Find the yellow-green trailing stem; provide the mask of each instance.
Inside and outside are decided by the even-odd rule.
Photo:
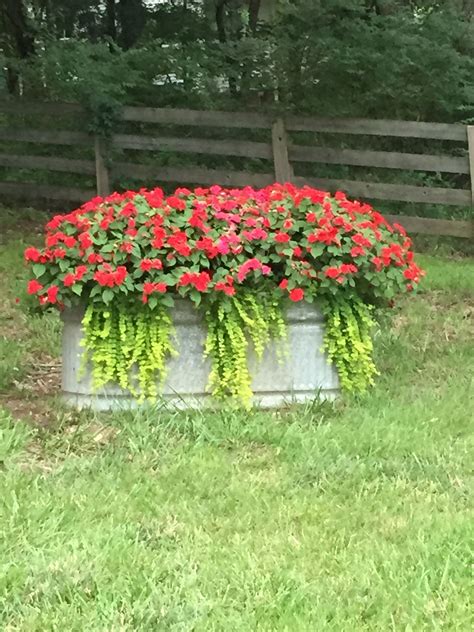
[[[286,337],[286,328],[281,303],[276,299],[248,294],[240,297],[233,297],[224,302],[215,303],[209,306],[206,312],[207,335],[205,349],[205,355],[211,358],[211,369],[209,381],[209,387],[214,397],[222,399],[230,397],[248,407],[252,399],[251,378],[247,361],[248,342],[251,342],[258,358],[261,358],[266,347],[271,339],[281,339]]]
[[[326,318],[324,346],[330,361],[334,363],[337,368],[342,388],[352,392],[363,392],[374,383],[374,378],[377,372],[373,359],[373,346],[371,334],[375,323],[372,314],[374,308],[357,298],[352,298],[345,300],[333,301],[322,304]]]
[[[172,345],[173,331],[172,321],[166,308],[128,310],[116,307],[102,308],[90,305],[86,310],[82,323],[84,334],[82,343],[84,347],[83,366],[90,360],[92,367],[92,383],[96,389],[115,382],[139,399],[156,399],[165,378],[167,358],[176,353]],[[253,346],[257,357],[261,358],[270,340],[286,340],[287,332],[282,303],[279,299],[268,296],[247,294],[209,303],[205,311],[207,334],[204,354],[211,359],[209,387],[214,397],[222,399],[231,398],[244,405],[250,405],[252,395],[250,374],[247,361],[249,343]],[[372,384],[377,373],[372,356],[373,350],[371,334],[374,323],[372,314],[373,308],[356,297],[323,301],[321,305],[326,318],[324,346],[330,360],[337,368],[342,388],[354,392],[363,392]]]
[[[82,368],[90,361],[92,366],[92,381],[94,389],[99,389],[109,383],[115,382],[141,400],[145,398],[155,400],[158,393],[157,385],[163,384],[166,372],[166,359],[175,353],[172,343],[173,331],[171,319],[165,309],[131,311],[115,307],[101,308],[89,305],[82,320],[83,334],[82,345],[84,349]]]

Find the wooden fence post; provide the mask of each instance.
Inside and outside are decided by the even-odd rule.
[[[96,181],[97,193],[100,196],[108,196],[111,192],[110,181],[108,168],[106,164],[106,150],[104,141],[96,135],[94,144],[95,154]]]
[[[285,125],[282,118],[278,118],[272,125],[272,145],[274,166],[275,180],[280,183],[291,182],[293,178],[293,170],[289,161],[288,152],[287,135]]]
[[[467,128],[468,150],[470,173],[471,202],[471,209],[473,216],[471,222],[471,236],[474,240],[474,125],[468,125]]]

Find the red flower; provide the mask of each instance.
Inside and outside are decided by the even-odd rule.
[[[281,290],[287,289],[288,285],[288,278],[287,280],[286,278],[282,280],[279,285],[279,288],[283,289]]]
[[[84,275],[86,274],[88,270],[87,266],[81,265],[79,266],[77,266],[75,272],[76,278],[77,280],[81,280]]]
[[[297,302],[302,300],[304,297],[304,290],[301,288],[293,288],[289,293],[289,297],[293,302]]]
[[[143,259],[140,263],[140,269],[147,272],[153,269],[161,270],[163,267],[162,261],[159,259]]]
[[[51,303],[53,304],[57,302],[57,295],[59,290],[58,286],[53,285],[48,288],[47,293],[47,300]]]
[[[129,242],[122,242],[122,243],[119,248],[120,248],[120,251],[130,254],[132,252],[133,248],[133,243]]]
[[[143,286],[143,290],[144,294],[148,295],[152,293],[154,290],[155,284],[151,282],[145,282]]]
[[[78,240],[81,246],[84,250],[92,246],[93,244],[92,240],[89,233],[85,232],[86,233],[82,233],[78,236]]]
[[[329,278],[334,279],[340,276],[340,272],[338,268],[334,267],[328,267],[324,272],[325,276],[327,276]]]
[[[242,282],[246,277],[249,271],[253,270],[262,269],[263,274],[269,274],[270,270],[269,266],[265,266],[267,272],[263,272],[262,263],[258,259],[254,258],[246,261],[241,265],[238,271],[237,276],[239,282]]]
[[[169,196],[166,201],[169,206],[177,210],[183,210],[186,208],[186,204],[185,200],[182,199],[175,196]]]
[[[372,246],[372,242],[362,235],[361,234],[357,234],[352,237],[352,241],[358,245],[361,246],[369,248]]]
[[[168,245],[176,250],[180,254],[184,256],[189,256],[191,250],[187,243],[187,234],[181,231],[179,231],[169,237],[167,241]]]
[[[220,251],[211,238],[207,237],[203,237],[196,241],[195,245],[196,249],[205,251],[209,259],[214,258]]]
[[[74,237],[70,236],[65,236],[63,239],[63,243],[64,243],[66,247],[71,248],[76,244],[76,240]]]
[[[67,273],[69,274],[66,274],[63,280],[65,287],[69,287],[73,285],[75,283],[76,279],[75,275],[71,273]]]
[[[393,223],[393,228],[403,236],[405,236],[407,235],[406,231],[403,226],[397,223]]]
[[[24,256],[26,261],[38,262],[40,258],[41,254],[40,253],[36,248],[32,247],[27,247],[24,252]]]
[[[236,291],[234,287],[223,282],[217,282],[215,286],[215,290],[217,291],[221,291],[230,296],[234,295]]]
[[[88,257],[87,259],[88,263],[92,264],[97,263],[102,263],[103,261],[103,257],[100,255],[96,253],[91,253]]]
[[[53,258],[58,259],[64,259],[65,255],[66,257],[66,252],[65,250],[61,248],[56,248],[58,249],[54,249],[51,254]]]
[[[383,260],[379,257],[373,257],[372,260],[371,260],[375,267],[376,267],[377,271],[380,271],[382,268],[384,264]]]
[[[342,264],[339,269],[341,274],[343,274],[354,273],[358,271],[358,269],[355,265],[351,264]]]
[[[104,264],[102,268],[96,271],[93,278],[102,286],[111,287],[122,284],[127,276],[127,269],[123,266],[118,266],[116,270],[113,270],[109,264]]]
[[[351,256],[355,257],[360,256],[362,256],[366,254],[366,251],[360,246],[353,246],[355,247],[351,248]]]
[[[197,290],[201,292],[205,292],[209,284],[210,280],[210,275],[206,272],[201,272],[197,277],[194,282],[194,285]]]
[[[128,217],[132,217],[136,215],[137,214],[137,210],[133,203],[129,202],[121,209],[120,214],[122,216]]]
[[[28,281],[27,292],[27,293],[31,295],[37,293],[43,289],[43,285],[42,285],[35,279]]]
[[[257,227],[250,231],[243,231],[243,236],[250,241],[255,240],[264,240],[267,238],[268,234],[264,229]]]
[[[101,229],[105,231],[108,230],[110,224],[112,220],[110,220],[112,219],[107,217],[102,220],[99,225]]]
[[[285,243],[289,241],[290,240],[290,236],[286,233],[281,232],[277,232],[274,238],[277,243]]]
[[[118,266],[114,276],[115,276],[115,282],[117,285],[121,285],[124,281],[127,276],[127,269],[123,266]]]

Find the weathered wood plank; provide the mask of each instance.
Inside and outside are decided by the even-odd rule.
[[[467,157],[455,157],[440,155],[433,155],[361,150],[339,149],[298,145],[290,145],[289,150],[290,159],[296,161],[359,166],[436,172],[469,174],[469,162]]]
[[[272,144],[275,179],[276,181],[281,183],[290,182],[293,176],[293,171],[289,161],[288,152],[287,136],[285,126],[282,118],[277,118],[272,127]]]
[[[165,167],[145,165],[140,165],[133,163],[115,163],[113,173],[115,177],[123,176],[139,180],[148,179],[153,179],[156,183],[163,182],[176,182],[193,183],[207,185],[217,184],[229,186],[251,186],[256,187],[265,186],[274,182],[274,175],[263,173],[250,173],[239,171],[218,170],[192,167]]]
[[[185,109],[165,108],[135,107],[124,107],[122,113],[123,119],[129,121],[137,121],[141,122],[193,126],[203,126],[237,128],[265,128],[270,127],[272,123],[272,119],[270,115],[257,113],[243,112],[205,111]]]
[[[89,190],[72,187],[66,187],[50,185],[44,185],[31,182],[0,182],[0,194],[17,198],[49,199],[52,200],[68,200],[82,202],[92,198],[96,195],[95,190]]]
[[[80,105],[76,103],[56,102],[33,102],[20,98],[13,100],[0,100],[0,112],[12,113],[22,115],[51,115],[55,116],[68,115],[77,115],[85,112],[84,108]]]
[[[31,130],[27,129],[18,130],[0,129],[0,141],[12,141],[38,143],[65,145],[74,145],[78,144],[85,145],[92,145],[93,139],[87,134],[79,132],[60,131]]]
[[[470,174],[471,194],[471,204],[474,208],[474,125],[467,127],[468,142],[469,158]]]
[[[96,136],[94,141],[95,161],[96,186],[98,195],[103,196],[108,196],[111,192],[109,173],[108,167],[106,163],[106,149],[104,141],[100,137]]]
[[[270,143],[265,143],[249,141],[231,140],[216,140],[193,138],[153,137],[135,135],[121,134],[116,134],[113,138],[114,145],[119,148],[126,149],[163,151],[173,151],[185,153],[237,156],[253,158],[257,158],[272,159],[272,152]]]
[[[404,185],[328,179],[294,177],[295,184],[301,185],[307,184],[332,191],[339,190],[344,191],[349,195],[356,197],[385,200],[452,205],[459,206],[469,206],[471,201],[471,192],[467,190],[438,188]]]
[[[386,219],[392,223],[396,222],[402,225],[410,233],[416,233],[449,236],[463,238],[467,238],[474,237],[474,225],[471,221],[457,220],[450,220],[394,215],[385,215]]]
[[[31,169],[35,169],[84,174],[95,174],[95,166],[93,161],[52,157],[6,154],[0,154],[0,166],[5,167],[11,167]]]
[[[467,137],[466,126],[459,124],[429,123],[410,121],[403,121],[360,119],[336,119],[295,116],[291,115],[285,118],[287,131],[304,131],[338,133],[350,134],[433,139],[459,141],[466,141]]]

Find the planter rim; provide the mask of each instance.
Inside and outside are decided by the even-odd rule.
[[[317,303],[309,303],[305,301],[294,303],[287,301],[284,304],[285,313],[284,314],[285,320],[293,322],[303,321],[314,318],[316,314],[318,321],[323,322],[324,318],[320,308]],[[176,297],[173,307],[169,308],[175,322],[181,323],[186,321],[197,322],[202,319],[203,311],[200,307],[195,307],[191,300],[180,297]],[[72,307],[64,309],[61,313],[60,317],[63,322],[81,322],[88,304],[83,302]]]

